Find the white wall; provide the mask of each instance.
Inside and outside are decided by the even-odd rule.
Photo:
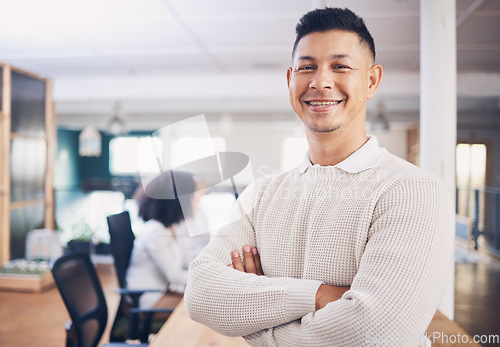
[[[367,131],[368,134],[376,136],[380,146],[386,148],[390,152],[406,160],[407,148],[407,139],[406,128],[402,127],[393,127],[388,131]]]
[[[226,150],[241,152],[249,155],[255,178],[261,177],[272,173],[281,172],[281,167],[282,145],[286,138],[291,137],[300,137],[305,136],[304,131],[301,124],[295,120],[295,116],[291,113],[289,122],[233,122],[230,131],[226,132],[222,131],[217,123],[209,123],[210,135],[223,137],[226,141]],[[384,147],[390,152],[404,159],[406,155],[406,129],[402,126],[396,126],[387,131],[368,131],[368,133],[376,136],[380,146]],[[305,153],[297,153],[299,164]]]
[[[290,114],[291,122],[234,122],[231,126],[230,131],[224,132],[209,124],[212,136],[218,136],[223,137],[226,141],[226,150],[240,152],[249,156],[255,178],[260,177],[281,171],[281,154],[283,141],[288,137],[294,137],[303,136],[303,132],[300,125],[293,120],[295,116]],[[303,157],[303,153],[299,155]]]

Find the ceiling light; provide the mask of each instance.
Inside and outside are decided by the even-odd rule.
[[[99,157],[101,154],[101,136],[98,130],[92,125],[87,125],[82,131],[79,136],[79,156],[95,157]]]
[[[115,107],[113,115],[110,120],[107,127],[107,132],[112,135],[120,135],[124,134],[128,132],[125,120],[124,119],[119,102],[117,102],[115,106]]]

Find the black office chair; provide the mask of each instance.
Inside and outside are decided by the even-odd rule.
[[[111,332],[110,341],[123,341],[126,339],[136,339],[140,338],[143,342],[147,341],[148,336],[150,332],[154,333],[158,331],[166,320],[164,314],[171,314],[175,308],[139,309],[139,300],[141,295],[146,292],[159,292],[159,290],[153,289],[141,289],[137,290],[127,289],[126,276],[127,270],[129,265],[135,237],[132,230],[130,216],[128,210],[120,213],[108,216],[107,220],[109,228],[111,252],[114,258],[114,262],[120,288],[121,300],[116,314]],[[162,318],[153,322],[153,315],[157,313],[162,313]]]
[[[91,261],[88,253],[69,253],[62,256],[54,261],[51,268],[54,280],[69,313],[71,320],[65,327],[67,332],[66,347],[95,347],[100,340],[105,329],[108,315],[107,307],[103,291],[94,266]],[[113,343],[104,346],[129,346],[128,344],[122,343],[119,344]],[[147,346],[147,344],[143,344],[140,346]]]

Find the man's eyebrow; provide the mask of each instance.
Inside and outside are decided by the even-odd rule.
[[[352,58],[350,55],[346,54],[334,54],[330,56],[332,57],[330,58],[335,59],[339,59],[343,58],[352,59]],[[310,56],[301,56],[296,59],[300,61],[308,60],[312,61],[316,60],[314,57]]]
[[[310,60],[316,60],[313,57],[309,56],[301,56],[297,58],[299,61]]]
[[[335,54],[331,56],[333,60],[334,59],[339,59],[343,58],[352,59],[352,57],[347,54]]]

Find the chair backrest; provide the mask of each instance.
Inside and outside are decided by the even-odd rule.
[[[72,321],[72,329],[76,336],[72,336],[72,345],[76,347],[92,347],[97,345],[103,334],[107,321],[107,307],[101,284],[100,283],[94,266],[91,261],[88,253],[70,253],[62,256],[54,261],[51,268],[54,280],[65,304]]]
[[[110,246],[111,252],[114,258],[114,262],[119,284],[121,288],[126,288],[126,275],[130,260],[135,237],[132,230],[130,216],[128,211],[125,211],[118,214],[111,215],[107,217],[107,221],[109,229],[110,239]]]

